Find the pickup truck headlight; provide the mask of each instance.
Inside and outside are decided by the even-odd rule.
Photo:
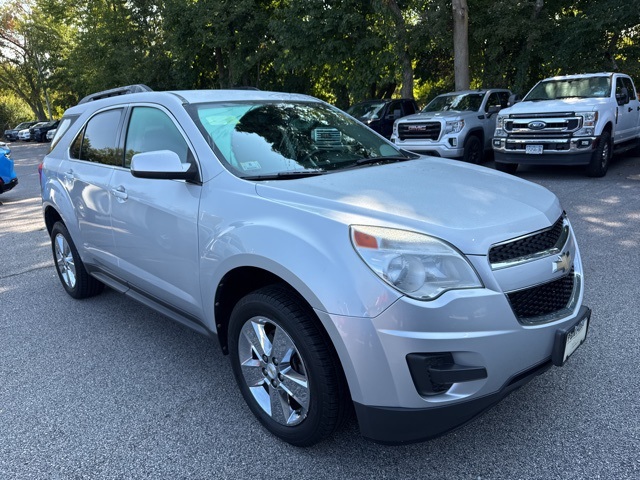
[[[506,137],[507,135],[506,131],[504,129],[504,122],[505,116],[501,115],[498,115],[496,119],[496,128],[494,133],[494,137]]]
[[[483,285],[474,269],[458,250],[443,241],[433,237],[419,233],[389,228],[357,225],[351,227],[351,240],[356,251],[362,259],[380,278],[405,295],[418,300],[433,300],[446,291],[456,289],[481,288]]]
[[[595,127],[597,123],[598,117],[598,111],[593,112],[577,113],[578,116],[582,117],[582,128],[575,132],[573,136],[593,136],[595,133]]]
[[[464,120],[458,120],[454,121],[447,121],[445,126],[445,130],[444,134],[455,133],[459,133],[463,128],[465,123]]]

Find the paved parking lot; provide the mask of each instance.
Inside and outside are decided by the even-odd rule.
[[[180,478],[349,479],[640,479],[640,348],[637,317],[640,311],[640,157],[621,157],[603,179],[586,178],[580,170],[565,168],[526,168],[517,175],[547,186],[559,196],[573,223],[582,252],[586,278],[585,303],[594,309],[588,340],[563,368],[554,368],[516,392],[486,414],[461,429],[426,443],[395,447],[377,445],[360,438],[355,420],[330,440],[310,449],[296,449],[267,434],[252,417],[235,385],[229,363],[215,343],[110,290],[92,299],[77,302],[65,294],[56,276],[41,215],[37,167],[47,149],[44,145],[12,144],[20,185],[0,197],[0,350],[0,479],[176,479]]]

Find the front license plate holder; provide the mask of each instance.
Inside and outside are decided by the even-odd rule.
[[[525,153],[528,154],[543,154],[543,145],[526,145],[525,148]]]
[[[552,361],[554,365],[561,366],[565,364],[568,359],[586,339],[590,321],[591,311],[589,308],[583,306],[581,309],[577,318],[570,326],[556,330],[556,332],[552,356]]]

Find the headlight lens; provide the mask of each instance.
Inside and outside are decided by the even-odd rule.
[[[455,121],[447,121],[445,127],[445,134],[454,133],[459,133],[463,128],[465,123],[464,120],[457,120]]]
[[[454,247],[434,237],[413,232],[388,228],[356,225],[351,227],[351,237],[354,248],[366,264],[383,280],[404,294],[419,300],[433,300],[448,290],[458,289],[479,288],[483,286],[474,269],[464,257]]]
[[[598,111],[593,112],[577,113],[578,116],[582,117],[582,128],[575,132],[573,136],[593,136],[595,132],[595,128],[598,118]]]

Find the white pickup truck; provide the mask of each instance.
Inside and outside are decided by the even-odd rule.
[[[536,84],[523,100],[501,111],[497,118],[493,144],[496,169],[514,174],[519,164],[538,165],[586,165],[588,176],[599,177],[605,176],[613,154],[640,147],[640,102],[632,79],[627,75],[616,73],[597,73],[555,77],[542,80]]]

